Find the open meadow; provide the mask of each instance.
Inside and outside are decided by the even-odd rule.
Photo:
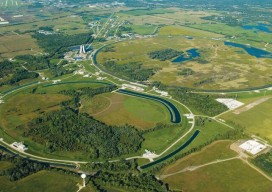
[[[220,162],[201,167],[195,170],[189,171],[190,170],[178,173],[187,167],[197,166],[216,161],[231,158],[238,155],[230,149],[231,141],[222,141],[220,142],[216,142],[205,148],[199,152],[179,160],[174,163],[167,166],[159,173],[163,181],[169,184],[170,190],[181,191],[208,191],[216,191],[221,192],[236,191],[237,188],[242,191],[257,192],[267,192],[272,187],[272,183],[260,174],[239,159],[235,159],[223,162]]]
[[[238,89],[261,86],[271,83],[271,77],[264,74],[271,73],[271,59],[263,58],[257,58],[246,53],[239,48],[232,47],[224,45],[224,41],[215,39],[211,37],[211,33],[206,32],[206,38],[197,36],[203,32],[197,30],[184,27],[178,27],[179,31],[172,27],[165,28],[167,29],[162,28],[159,33],[165,34],[154,38],[144,39],[140,39],[122,42],[112,45],[114,50],[113,52],[100,52],[97,59],[99,64],[103,65],[103,63],[110,60],[114,61],[118,64],[126,64],[132,62],[142,63],[144,68],[151,68],[156,69],[156,73],[148,80],[155,81],[159,81],[167,85],[183,86],[188,87],[193,87],[199,89],[214,89],[220,90],[229,89]],[[194,48],[200,53],[200,57],[192,60],[181,63],[175,63],[170,60],[162,61],[155,59],[151,59],[148,54],[154,51],[163,50],[169,48],[184,52]],[[193,72],[189,75],[182,75],[181,71],[189,69]],[[185,36],[189,35],[197,35],[189,39]],[[169,36],[165,36],[168,32]],[[214,35],[214,37],[218,37],[218,35]],[[232,54],[232,58],[228,56]]]

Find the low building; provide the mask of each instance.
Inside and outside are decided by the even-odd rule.
[[[122,89],[130,89],[136,91],[142,92],[145,90],[141,87],[129,84],[122,84]]]
[[[28,148],[21,142],[15,142],[11,144],[12,147],[20,151],[26,151]]]
[[[228,98],[219,98],[215,100],[225,105],[231,110],[233,110],[240,107],[244,105],[245,104],[234,99]]]
[[[262,144],[255,140],[249,140],[245,142],[239,146],[239,147],[247,152],[252,155],[255,155],[259,153],[265,149],[267,148],[267,146]]]

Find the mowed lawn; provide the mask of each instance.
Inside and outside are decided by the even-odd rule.
[[[246,164],[240,160],[236,159],[229,161],[210,165],[191,171],[180,173],[165,178],[162,180],[170,185],[170,189],[178,191],[193,192],[208,192],[212,191],[221,192],[244,191],[251,192],[268,192],[272,187],[272,183],[260,174]],[[229,148],[232,141],[220,141],[222,142],[217,142],[207,147],[200,152],[189,156],[179,160],[172,164],[164,168],[160,173],[160,175],[164,175],[174,173],[183,169],[189,166],[200,165],[220,159],[224,159],[228,158],[235,157],[237,154]]]
[[[82,180],[79,175],[78,177],[74,175],[66,175],[61,173],[50,171],[41,171],[37,173],[36,173],[17,181],[13,182],[9,181],[9,179],[8,178],[4,176],[0,176],[0,191],[11,192],[58,192],[62,191],[69,192],[76,192],[78,189],[77,184],[82,182]]]
[[[220,118],[231,121],[244,127],[245,127],[246,131],[251,134],[259,135],[272,141],[272,131],[271,127],[272,123],[272,99],[267,100],[267,101],[256,106],[247,111],[245,111],[239,114],[235,114],[231,112],[227,113],[220,117]],[[256,99],[257,100],[260,98]]]
[[[149,129],[154,127],[157,123],[161,122],[166,123],[170,122],[170,115],[166,108],[161,104],[157,102],[145,99],[135,97],[127,96],[115,93],[108,93],[106,94],[102,94],[90,99],[86,98],[82,100],[82,106],[81,111],[89,114],[95,118],[107,124],[112,125],[123,125],[127,124],[132,125],[140,129]]]

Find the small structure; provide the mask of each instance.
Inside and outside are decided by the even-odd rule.
[[[240,148],[253,155],[255,155],[259,153],[265,149],[266,149],[266,146],[260,143],[255,140],[249,140],[245,142],[239,146]]]
[[[83,187],[87,186],[86,185],[85,178],[86,178],[86,174],[82,173],[84,174],[81,174],[81,178],[83,179]]]
[[[11,144],[12,147],[20,151],[26,151],[28,148],[22,143],[24,142],[15,142]]]
[[[162,96],[166,97],[169,96],[168,92],[159,90],[158,88],[154,87],[153,86],[153,90],[157,93],[158,93]]]
[[[57,83],[61,82],[60,78],[59,80],[53,80],[53,84],[57,84]]]
[[[142,92],[145,90],[141,87],[129,84],[122,84],[122,89],[130,89],[136,91]]]
[[[153,159],[158,157],[158,155],[153,152],[150,151],[145,149],[145,152],[142,157],[148,159],[152,162],[155,161]]]

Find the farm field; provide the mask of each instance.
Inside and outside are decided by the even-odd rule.
[[[192,171],[188,171],[170,176],[163,179],[164,182],[167,182],[172,190],[197,191],[209,191],[214,190],[222,192],[233,191],[237,189],[244,191],[257,192],[265,192],[272,188],[272,183],[265,178],[246,164],[239,159],[232,160],[216,164],[209,165]],[[237,156],[237,154],[229,149],[230,141],[220,142],[214,143],[204,149],[200,152],[189,156],[174,163],[164,168],[160,173],[161,176],[173,173],[183,169],[188,166],[201,165],[213,161],[217,159],[225,159]]]

